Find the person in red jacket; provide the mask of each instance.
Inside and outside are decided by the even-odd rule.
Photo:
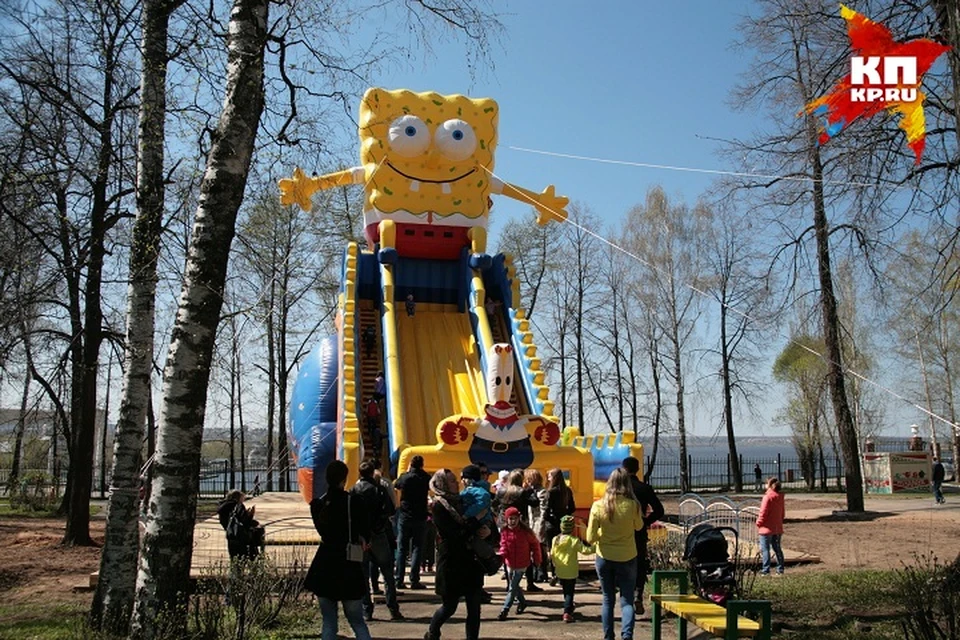
[[[781,545],[785,512],[785,501],[778,478],[770,477],[766,484],[767,489],[761,503],[759,515],[756,522],[758,529],[762,562],[761,575],[770,575],[770,553],[771,547],[777,558],[777,574],[782,575],[784,571],[784,557]]]
[[[506,526],[500,534],[500,553],[508,570],[509,582],[508,593],[497,619],[505,621],[515,598],[518,602],[516,611],[519,615],[526,609],[527,603],[521,585],[526,570],[531,564],[531,558],[534,566],[539,566],[542,562],[542,552],[539,540],[529,527],[521,522],[521,515],[518,508],[511,506],[504,511]]]

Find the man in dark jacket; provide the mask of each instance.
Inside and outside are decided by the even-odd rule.
[[[936,458],[933,459],[932,480],[933,488],[936,504],[945,504],[945,499],[942,492],[942,485],[945,479],[945,470],[944,466],[940,460]]]
[[[423,589],[427,588],[420,581],[421,554],[427,517],[427,501],[430,477],[423,469],[423,456],[417,455],[412,458],[409,471],[401,475],[394,486],[401,491],[400,504],[397,514],[396,583],[397,589],[405,589],[404,580],[408,550],[410,554],[410,589]]]
[[[651,486],[641,480],[637,475],[640,469],[640,461],[636,458],[631,456],[622,460],[622,467],[630,474],[630,478],[636,499],[640,503],[644,524],[643,530],[635,532],[635,538],[637,549],[637,574],[635,604],[635,614],[639,616],[644,613],[644,592],[647,576],[650,571],[649,562],[647,554],[648,528],[655,522],[664,516],[664,509],[662,504]]]
[[[404,619],[399,609],[396,593],[394,575],[394,557],[391,547],[389,532],[391,526],[390,519],[396,511],[393,502],[387,494],[382,485],[374,476],[375,467],[372,461],[364,461],[359,468],[360,478],[350,491],[354,498],[359,498],[367,511],[371,526],[371,537],[368,549],[365,553],[364,563],[366,592],[363,598],[364,615],[368,621],[373,619],[374,604],[371,594],[369,575],[371,566],[382,574],[384,583],[386,603],[392,620],[400,620]]]

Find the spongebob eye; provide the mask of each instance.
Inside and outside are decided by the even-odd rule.
[[[430,144],[430,134],[426,124],[418,117],[411,115],[405,115],[394,120],[389,129],[388,137],[391,148],[400,156],[411,158],[422,154]]]
[[[470,124],[460,119],[452,119],[444,122],[439,126],[435,134],[436,145],[444,156],[454,161],[465,160],[473,155],[477,146],[476,134]]]

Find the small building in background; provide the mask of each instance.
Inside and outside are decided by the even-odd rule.
[[[903,452],[866,452],[863,457],[864,481],[867,493],[886,494],[905,492],[931,492],[931,478],[932,474],[931,455],[925,451],[905,451]]]

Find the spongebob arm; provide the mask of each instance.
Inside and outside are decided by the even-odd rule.
[[[299,167],[294,170],[292,178],[285,178],[278,181],[281,194],[280,201],[282,205],[298,204],[304,211],[310,211],[312,207],[311,198],[315,192],[339,186],[344,186],[352,184],[363,184],[365,179],[363,167],[357,167],[327,174],[320,176],[307,176]]]
[[[534,206],[537,212],[537,224],[546,225],[551,219],[562,223],[567,217],[567,213],[565,208],[569,201],[567,197],[556,195],[554,185],[549,185],[539,194],[518,186],[494,180],[491,185],[491,191]]]

